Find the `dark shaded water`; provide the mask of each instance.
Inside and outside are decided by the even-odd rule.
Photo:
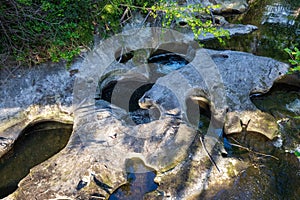
[[[147,123],[151,121],[149,111],[141,109],[138,104],[138,100],[143,96],[145,92],[151,89],[157,79],[188,64],[188,61],[181,56],[175,53],[166,52],[161,50],[159,53],[154,52],[154,54],[148,59],[149,75],[148,81],[139,81],[132,78],[129,80],[111,81],[104,86],[101,91],[100,94],[96,94],[96,100],[104,100],[113,104],[129,112],[132,120],[135,124]],[[127,55],[135,54],[132,51],[131,53],[121,57],[123,58],[118,57],[122,62],[126,62],[126,59],[131,59],[132,57]],[[159,118],[159,112],[156,118]],[[153,113],[150,115],[153,116]]]
[[[299,46],[300,42],[300,0],[255,0],[251,5],[250,9],[245,13],[241,15],[236,15],[228,16],[227,19],[232,23],[251,24],[257,26],[258,30],[250,34],[241,36],[235,36],[228,40],[225,40],[226,44],[221,46],[217,41],[208,41],[204,44],[206,48],[221,49],[228,49],[253,53],[253,54],[263,56],[270,57],[278,60],[287,62],[289,56],[284,52],[283,48],[290,48],[294,46]]]
[[[252,102],[261,110],[269,113],[278,119],[285,117],[292,118],[294,118],[300,115],[300,88],[293,86],[282,84],[275,84],[267,94],[263,95],[255,96],[251,97]]]
[[[264,95],[253,97],[251,98],[253,103],[261,110],[265,112],[269,113],[273,116],[279,121],[279,125],[283,144],[286,149],[292,153],[296,154],[295,149],[300,152],[300,117],[299,119],[300,113],[300,88],[295,87],[288,85],[281,84],[277,84],[272,87],[271,91]]]
[[[17,189],[17,186],[20,180],[28,174],[30,169],[36,165],[41,163],[57,153],[66,145],[72,132],[72,125],[56,122],[52,122],[49,121],[45,122],[41,122],[25,128],[21,135],[17,140],[14,145],[12,149],[0,159],[0,199],[8,195]]]
[[[279,160],[263,157],[248,153],[248,159],[250,158],[252,165],[246,169],[240,172],[240,173],[235,179],[235,180],[230,187],[219,191],[215,196],[205,199],[221,199],[219,200],[236,199],[292,199],[294,200],[299,199],[300,189],[299,185],[300,183],[299,174],[300,170],[299,161],[288,153],[281,153],[277,150],[272,154],[277,157]]]
[[[158,186],[154,181],[156,174],[155,170],[151,168],[146,166],[143,161],[138,158],[130,158],[132,159],[127,159],[125,164],[127,175],[127,179],[128,183],[122,185],[110,195],[109,200],[124,200],[143,199],[143,196],[147,193],[156,190]]]
[[[299,199],[300,191],[300,166],[296,151],[300,143],[300,120],[296,117],[300,115],[300,88],[282,84],[275,84],[267,94],[258,96],[251,96],[252,102],[262,111],[269,113],[282,122],[279,122],[281,137],[273,141],[262,138],[256,133],[247,132],[247,136],[252,139],[243,143],[237,142],[238,139],[232,140],[232,137],[228,138],[231,144],[239,144],[245,147],[249,147],[251,150],[234,146],[228,147],[227,150],[230,151],[230,156],[236,157],[242,160],[249,161],[252,165],[238,175],[232,185],[228,189],[219,191],[213,199]]]

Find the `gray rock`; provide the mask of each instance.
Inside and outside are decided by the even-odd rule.
[[[227,13],[235,13],[233,14],[241,13],[245,12],[248,8],[249,6],[247,2],[247,0],[203,0],[205,1],[201,1],[201,4],[205,6],[219,5],[220,7],[214,10],[214,12],[218,14]]]
[[[253,25],[234,24],[226,23],[222,22],[225,24],[221,24],[221,26],[216,29],[222,29],[229,32],[229,36],[243,35],[248,34],[258,29],[259,28]],[[198,36],[198,40],[201,41],[211,40],[212,39],[216,37],[214,35],[210,33],[205,33],[207,34],[202,34]],[[194,37],[194,34],[188,29],[189,30],[185,30],[188,28],[182,27],[178,27],[179,31],[183,32],[191,37]]]
[[[72,108],[72,88],[74,79],[65,68],[64,64],[59,63],[57,64],[44,64],[37,67],[24,70],[25,69],[20,69],[15,72],[18,76],[12,77],[1,84],[0,89],[0,137],[7,139],[4,145],[0,145],[0,157],[6,152],[8,151],[15,140],[26,126],[40,120],[54,120],[69,123],[73,123]],[[10,75],[4,73],[0,76],[5,77]]]
[[[300,99],[296,99],[296,100],[286,105],[286,108],[291,111],[299,115],[300,113]]]
[[[233,24],[232,24],[226,24],[220,27],[227,32],[228,30],[229,36],[243,35],[248,34],[258,29],[256,26],[252,25]],[[202,41],[210,40],[214,38],[215,38],[213,34],[209,33],[208,33],[204,35],[203,34],[198,37],[199,40]],[[192,33],[188,33],[191,35],[192,35]]]
[[[250,99],[251,94],[260,93],[266,93],[272,86],[275,80],[280,79],[288,70],[288,65],[269,58],[256,56],[246,53],[230,51],[216,51],[201,49],[196,52],[194,60],[190,64],[179,70],[171,73],[157,80],[155,85],[140,99],[139,103],[142,108],[149,108],[153,106],[157,107],[161,112],[161,116],[173,115],[187,119],[186,107],[185,103],[187,98],[195,99],[200,98],[207,99],[214,118],[222,124],[224,121],[226,111],[230,113],[235,112],[235,116],[239,115],[238,113],[243,113],[241,115],[245,115],[244,111],[258,111]],[[276,133],[275,129],[267,129],[260,128],[262,130],[254,129],[272,139]],[[267,114],[256,113],[254,116],[265,118]],[[231,115],[227,115],[227,118],[234,117]],[[225,123],[230,121],[228,118]]]
[[[194,48],[191,38],[177,33],[167,32],[167,37],[160,37],[162,32],[147,29],[139,31],[140,37],[130,37],[120,40],[114,40],[97,48],[87,56],[82,68],[77,68],[79,72],[76,76],[75,84],[72,97],[70,90],[73,80],[65,69],[49,71],[38,77],[38,81],[44,81],[46,85],[39,86],[23,84],[18,92],[6,91],[7,96],[1,96],[7,103],[9,99],[17,100],[22,97],[19,93],[23,94],[22,104],[12,102],[8,108],[16,108],[6,111],[2,117],[5,128],[0,133],[4,139],[3,146],[9,146],[9,137],[13,141],[25,126],[41,119],[53,119],[65,122],[74,120],[73,133],[67,146],[60,152],[48,160],[33,168],[28,175],[20,182],[17,191],[4,199],[92,199],[96,195],[107,199],[112,192],[126,181],[126,159],[136,157],[140,159],[148,166],[157,171],[156,181],[160,184],[158,190],[165,196],[181,199],[190,197],[208,188],[215,187],[215,192],[223,185],[229,186],[233,181],[232,177],[237,175],[249,165],[249,163],[241,164],[235,158],[223,159],[216,152],[220,151],[220,141],[209,135],[205,137],[205,145],[220,169],[220,174],[208,158],[207,153],[199,141],[199,136],[195,128],[185,121],[185,100],[190,97],[195,101],[208,104],[217,121],[224,122],[226,111],[232,112],[250,110],[257,110],[248,97],[251,92],[265,92],[269,89],[276,78],[280,77],[279,73],[285,73],[287,66],[271,59],[259,57],[244,53],[227,51],[221,52]],[[147,66],[139,59],[134,59],[126,64],[121,64],[115,67],[102,69],[115,61],[114,56],[117,48],[125,43],[134,50],[150,48],[155,49],[163,46],[167,49],[171,47],[186,46],[182,52],[191,63],[186,66],[159,79],[152,89],[146,93],[140,104],[145,107],[156,106],[161,110],[161,119],[138,125],[127,123],[129,112],[103,101],[99,101],[97,106],[94,98],[100,76],[106,73],[116,77],[121,80],[134,78],[136,73],[130,73],[138,62],[142,65],[137,71],[146,81]],[[62,98],[47,100],[52,95],[56,95]],[[30,83],[35,76],[25,75]],[[119,74],[118,67],[125,71],[125,75]],[[36,93],[36,88],[41,88],[42,94]],[[74,109],[69,106],[73,97]],[[40,105],[31,105],[35,103],[40,103]],[[3,106],[2,111],[7,107]],[[143,50],[138,53],[143,54]]]

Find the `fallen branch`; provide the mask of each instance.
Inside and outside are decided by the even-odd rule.
[[[207,154],[211,162],[212,164],[213,162],[213,164],[216,168],[218,171],[219,173],[220,171],[220,170],[215,162],[212,157],[209,153],[208,150],[207,150],[203,140],[203,138],[200,134],[200,141],[202,146],[204,150]]]
[[[255,151],[254,151],[247,147],[245,147],[241,145],[233,143],[230,143],[230,145],[244,149],[248,151],[262,156],[274,158],[274,159],[278,160],[280,159],[276,157],[271,155],[262,153]],[[237,140],[232,139],[235,141]]]

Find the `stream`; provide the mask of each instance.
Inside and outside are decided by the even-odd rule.
[[[224,49],[228,49],[252,53],[256,55],[270,57],[280,61],[285,61],[289,58],[288,54],[284,52],[284,48],[289,48],[300,45],[300,0],[257,0],[252,3],[250,8],[246,13],[239,15],[229,15],[225,18],[232,23],[251,24],[257,26],[258,30],[251,33],[252,34],[231,37],[230,39],[225,39],[225,44],[221,45],[215,40],[206,42],[205,47],[219,50]]]
[[[300,194],[299,188],[300,172],[299,164],[300,150],[300,89],[289,85],[274,85],[271,91],[264,95],[255,95],[251,97],[252,102],[262,111],[269,113],[275,117],[280,127],[281,137],[274,142],[274,149],[268,151],[281,160],[267,159],[259,159],[252,161],[253,157],[245,156],[245,152],[233,149],[229,156],[236,157],[240,159],[248,159],[263,167],[261,168],[254,165],[241,173],[235,181],[231,188],[226,191],[221,191],[213,198],[220,199],[232,197],[242,199],[247,191],[253,192],[253,187],[257,187],[256,192],[252,197],[259,197],[261,191],[260,189],[272,184],[267,194],[270,198],[291,199]],[[204,42],[205,47],[220,50],[227,49],[248,52],[286,62],[289,56],[282,50],[287,47],[300,46],[300,0],[256,0],[245,14],[237,15],[229,15],[225,18],[232,23],[251,24],[258,26],[258,30],[248,35],[236,36],[225,40],[225,44],[221,45],[214,40]],[[55,122],[42,122],[26,128],[8,153],[0,159],[0,199],[15,191],[20,180],[24,178],[32,167],[48,159],[65,147],[72,132],[72,126]],[[112,192],[109,199],[141,199],[144,194],[156,190],[158,186],[154,181],[156,174],[155,170],[146,166],[138,157],[127,161],[126,166],[127,183],[125,183]],[[126,97],[128,93],[132,94],[130,99],[123,105],[116,105],[128,111],[135,124],[147,123],[151,121],[148,111],[139,108],[138,101],[143,94],[153,86],[153,84],[144,85],[136,81],[116,82],[111,81],[107,84],[97,100],[103,100],[111,102],[112,94]],[[187,61],[178,55],[165,53],[150,57],[148,62],[156,66],[152,72],[155,77],[160,77],[186,65]],[[209,114],[204,110],[199,122],[200,131],[205,132],[209,123]],[[120,58],[121,62],[125,62],[124,58]],[[194,110],[192,106],[186,109]],[[132,88],[127,87],[132,83]],[[136,88],[139,83],[140,87]]]

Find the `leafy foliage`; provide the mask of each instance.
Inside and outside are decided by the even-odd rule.
[[[191,28],[197,38],[201,34],[211,33],[218,37],[226,34],[226,32],[216,29],[211,20],[201,18],[199,14],[208,15],[210,8],[203,8],[198,4],[186,6],[179,6],[166,0],[162,0],[158,2],[141,0],[100,0],[102,1],[89,0],[3,0],[0,5],[0,55],[11,55],[18,61],[29,64],[36,64],[50,59],[55,62],[63,59],[69,62],[84,49],[89,49],[93,42],[94,35],[97,34],[103,38],[116,33],[120,31],[121,27],[132,18],[132,12],[137,11],[149,16],[151,14],[154,18],[161,14],[165,17],[164,18],[162,25],[168,27],[175,20],[179,18],[186,21]]]
[[[299,160],[300,158],[300,152],[296,150],[294,153],[297,157]]]
[[[90,13],[89,2],[86,6],[87,1],[73,0],[65,0],[61,1],[49,0],[8,0],[0,4],[1,36],[1,53],[5,52],[9,52],[22,62],[33,63],[38,63],[50,58],[54,61],[58,61],[60,59],[64,59],[70,61],[74,56],[79,54],[81,47],[88,44],[92,39],[92,33],[93,27],[90,21],[90,16],[86,15],[86,13]]]
[[[295,46],[293,50],[292,50],[288,48],[283,49],[290,55],[291,59],[289,59],[289,61],[294,67],[289,70],[292,72],[299,72],[300,70],[300,52],[298,48],[296,47]]]
[[[223,36],[229,37],[229,33],[223,29],[219,29],[213,24],[213,20],[211,18],[211,11],[219,6],[214,6],[202,7],[201,4],[192,4],[185,6],[178,6],[178,4],[174,2],[161,0],[160,3],[152,6],[151,9],[154,13],[153,16],[156,17],[157,15],[157,11],[163,12],[166,15],[161,25],[165,27],[170,27],[173,21],[181,20],[187,23],[193,32],[196,40],[201,34],[205,35],[209,33],[213,34],[214,36],[218,38],[221,43]]]

